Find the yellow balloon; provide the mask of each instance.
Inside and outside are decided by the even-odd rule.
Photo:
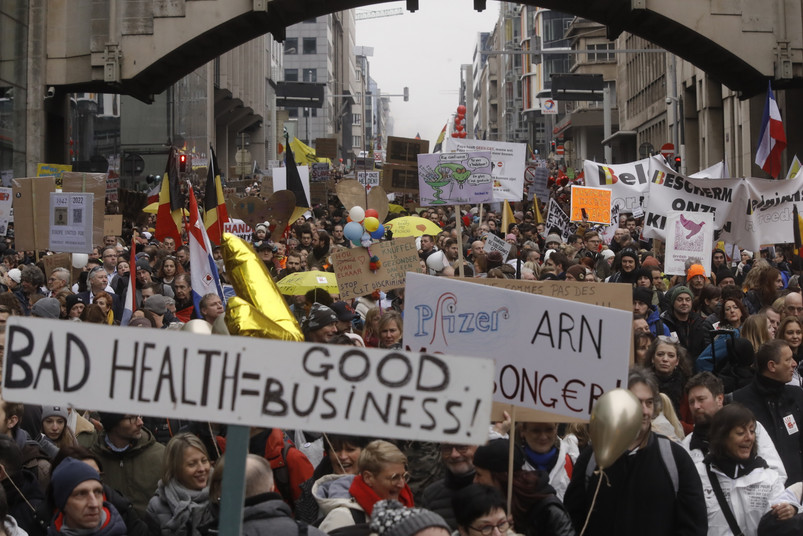
[[[292,341],[303,341],[304,337],[296,320],[269,274],[263,262],[258,257],[252,247],[237,236],[230,233],[224,233],[222,240],[222,249],[227,275],[234,288],[236,296],[227,301],[226,325],[231,334]]]
[[[365,230],[371,233],[377,230],[379,226],[379,220],[374,217],[366,217],[363,222],[363,227],[364,225]]]
[[[597,464],[602,470],[610,467],[630,446],[639,434],[642,420],[642,412],[640,400],[629,390],[619,388],[608,392],[601,396],[594,406],[590,418],[589,433]]]

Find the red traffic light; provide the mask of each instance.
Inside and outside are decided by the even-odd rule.
[[[187,170],[187,155],[185,154],[180,154],[179,157],[179,171],[182,172],[186,172]]]

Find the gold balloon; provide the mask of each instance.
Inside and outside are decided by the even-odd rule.
[[[608,392],[601,396],[594,406],[591,414],[589,431],[597,465],[601,470],[609,467],[627,450],[637,437],[641,428],[642,416],[642,410],[640,401],[633,393],[625,389],[619,388]]]
[[[236,297],[227,300],[226,325],[231,334],[292,341],[303,341],[304,337],[296,320],[268,272],[262,260],[258,258],[252,247],[237,236],[230,233],[224,233],[222,241],[222,249],[227,275],[234,288]]]
[[[206,321],[202,319],[192,319],[186,323],[182,326],[181,331],[185,331],[198,334],[212,334],[212,326]]]

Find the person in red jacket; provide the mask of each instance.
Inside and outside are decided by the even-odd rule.
[[[275,488],[292,508],[301,495],[302,491],[300,485],[313,476],[314,470],[313,466],[304,453],[297,449],[281,429],[273,428],[252,428],[249,449],[250,453],[262,456],[269,461],[274,474]]]

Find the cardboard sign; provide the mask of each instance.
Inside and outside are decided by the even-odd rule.
[[[12,179],[14,222],[15,220],[15,249],[20,250],[43,250],[48,247],[49,239],[49,194],[56,191],[55,177],[51,176],[34,178],[16,178]]]
[[[571,187],[571,221],[583,221],[584,217],[583,211],[585,210],[586,218],[589,222],[609,225],[611,222],[611,190],[602,188],[594,188],[575,185]]]
[[[315,143],[315,152],[317,157],[322,158],[337,159],[337,138],[316,138]]]
[[[94,194],[58,193],[50,193],[49,230],[49,249],[56,252],[91,253],[93,248],[92,230]]]
[[[36,176],[39,177],[52,176],[56,178],[57,187],[61,187],[63,175],[66,172],[72,172],[72,165],[56,164],[38,163]]]
[[[626,385],[632,336],[632,312],[471,284],[462,281],[408,273],[405,296],[404,346],[417,351],[455,353],[478,356],[494,356],[496,361],[494,401],[545,411],[560,417],[589,418],[594,402],[607,391]]]
[[[569,281],[540,281],[486,278],[467,278],[458,280],[543,296],[565,299],[588,304],[614,308],[632,313],[632,286],[624,283],[608,283]]]
[[[502,258],[507,259],[512,249],[513,245],[500,238],[492,233],[488,233],[486,236],[486,240],[483,249],[487,254],[493,251],[498,251],[502,253]]]
[[[471,153],[439,153],[418,155],[418,168],[420,201],[423,206],[429,206],[483,203],[493,201],[491,152],[473,152]]]
[[[41,258],[44,268],[44,273],[46,278],[49,277],[55,268],[62,267],[69,271],[71,275],[74,270],[72,266],[72,255],[69,253],[56,253],[51,255],[45,255]]]
[[[98,216],[92,221],[92,239],[94,244],[98,245],[103,243],[104,230],[103,227],[103,219],[99,216],[105,214],[105,202],[107,178],[107,173],[92,173],[64,172],[62,182],[62,192],[87,193],[93,193],[94,197],[93,214]]]
[[[375,290],[386,291],[404,286],[407,272],[417,270],[419,266],[419,258],[414,237],[404,237],[371,245],[370,254],[365,247],[355,247],[341,250],[332,254],[332,259],[340,293],[341,300],[347,300],[369,294]],[[371,254],[376,255],[381,262],[381,266],[375,273],[370,270],[369,266]]]
[[[191,333],[150,330],[145,338],[141,330],[16,316],[8,319],[3,371],[3,399],[15,402],[103,409],[107,411],[261,427],[302,428],[342,434],[363,434],[367,430],[379,437],[476,444],[485,441],[490,417],[493,365],[491,359],[440,355],[259,339],[248,337],[199,336]],[[101,360],[92,350],[98,347],[107,351]]]
[[[119,237],[122,233],[122,228],[123,216],[120,214],[105,214],[104,217],[104,236],[108,236],[111,235]]]
[[[714,215],[709,213],[688,212],[690,213],[673,213],[668,218],[666,235],[665,274],[685,275],[685,263],[688,258],[699,258],[707,274],[711,273],[711,252],[713,248],[714,220]]]
[[[407,193],[418,193],[418,167],[413,167],[389,164],[385,164],[382,173],[381,185],[386,192]]]
[[[387,152],[385,162],[409,166],[417,167],[417,155],[429,152],[429,140],[424,140],[389,136],[387,139]]]

